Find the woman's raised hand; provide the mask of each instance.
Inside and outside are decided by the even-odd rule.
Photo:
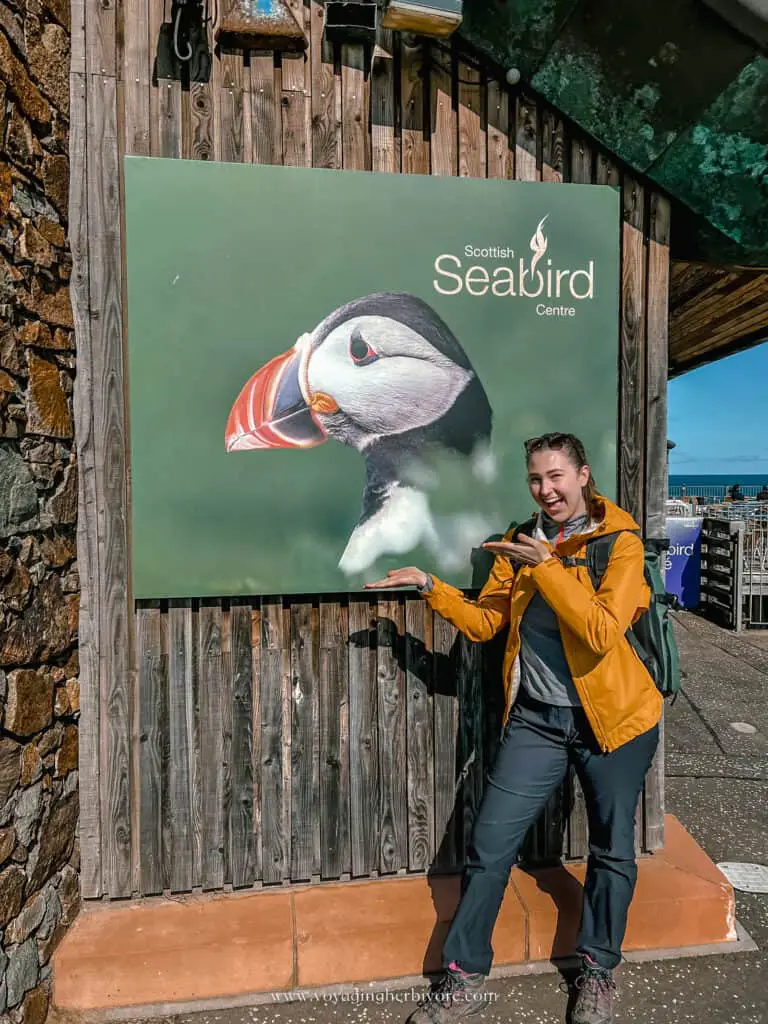
[[[364,589],[382,589],[406,586],[412,586],[423,587],[427,579],[427,574],[421,570],[415,567],[406,567],[394,570],[390,570],[385,578],[377,581],[364,584]]]
[[[535,566],[553,557],[552,552],[545,544],[526,535],[520,533],[517,542],[505,541],[486,542],[482,544],[483,549],[497,555],[503,555],[522,565]]]

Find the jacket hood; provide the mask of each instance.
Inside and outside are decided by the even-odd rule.
[[[602,508],[602,516],[597,519],[595,532],[610,534],[623,530],[638,531],[642,528],[629,513],[603,496],[598,496],[598,501]]]
[[[566,543],[579,537],[595,534],[600,535],[607,535],[622,531],[640,531],[640,526],[629,513],[602,495],[597,495],[597,501],[599,512],[598,516],[590,520],[586,528],[579,533],[571,536]],[[539,540],[548,541],[542,527],[543,512],[539,511],[536,516],[536,525],[534,531],[534,537]]]

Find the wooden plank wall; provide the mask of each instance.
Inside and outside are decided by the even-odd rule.
[[[164,0],[73,0],[71,241],[75,263],[72,286],[78,338],[77,429],[80,473],[81,665],[81,835],[83,896],[93,898],[356,877],[460,867],[501,724],[499,643],[476,649],[413,597],[285,598],[133,604],[129,576],[130,547],[124,352],[124,297],[121,160],[125,154],[427,174],[612,184],[623,192],[618,463],[620,501],[654,534],[664,530],[669,206],[526,90],[507,88],[501,71],[448,43],[382,32],[374,53],[357,43],[331,45],[323,38],[323,4],[317,0],[293,0],[309,41],[305,54],[213,50],[212,74],[206,83],[157,77],[155,59]],[[530,835],[523,857],[531,862],[586,854],[586,814],[579,786],[565,786]],[[651,850],[663,844],[663,754],[659,754],[638,809],[638,849]]]

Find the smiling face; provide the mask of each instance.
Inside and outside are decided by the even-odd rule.
[[[541,508],[556,522],[565,522],[579,515],[586,514],[587,509],[583,491],[590,478],[590,471],[587,465],[578,468],[564,450],[542,449],[531,454],[527,463],[529,488],[534,499]]]

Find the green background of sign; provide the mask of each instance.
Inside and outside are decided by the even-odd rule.
[[[375,291],[406,291],[428,301],[460,340],[486,390],[494,412],[493,447],[500,473],[493,485],[480,485],[459,465],[430,502],[437,513],[479,512],[500,530],[532,513],[520,442],[547,430],[572,431],[584,439],[599,489],[611,498],[615,493],[620,209],[617,190],[605,187],[392,175],[136,158],[125,159],[127,237],[133,584],[136,598],[350,591],[364,580],[349,580],[336,566],[359,515],[365,476],[363,459],[355,450],[331,440],[315,449],[224,453],[224,428],[233,400],[253,373],[343,303]],[[578,269],[595,259],[595,299],[577,302],[573,319],[536,316],[536,299],[439,295],[433,288],[434,260],[441,253],[459,254],[464,265],[530,262],[530,239],[544,214],[552,267]],[[515,260],[466,260],[462,253],[465,245],[514,247]],[[436,569],[430,554],[417,548],[406,556],[377,562],[376,574],[401,563]],[[437,573],[460,586],[471,581],[468,549],[462,571]]]

